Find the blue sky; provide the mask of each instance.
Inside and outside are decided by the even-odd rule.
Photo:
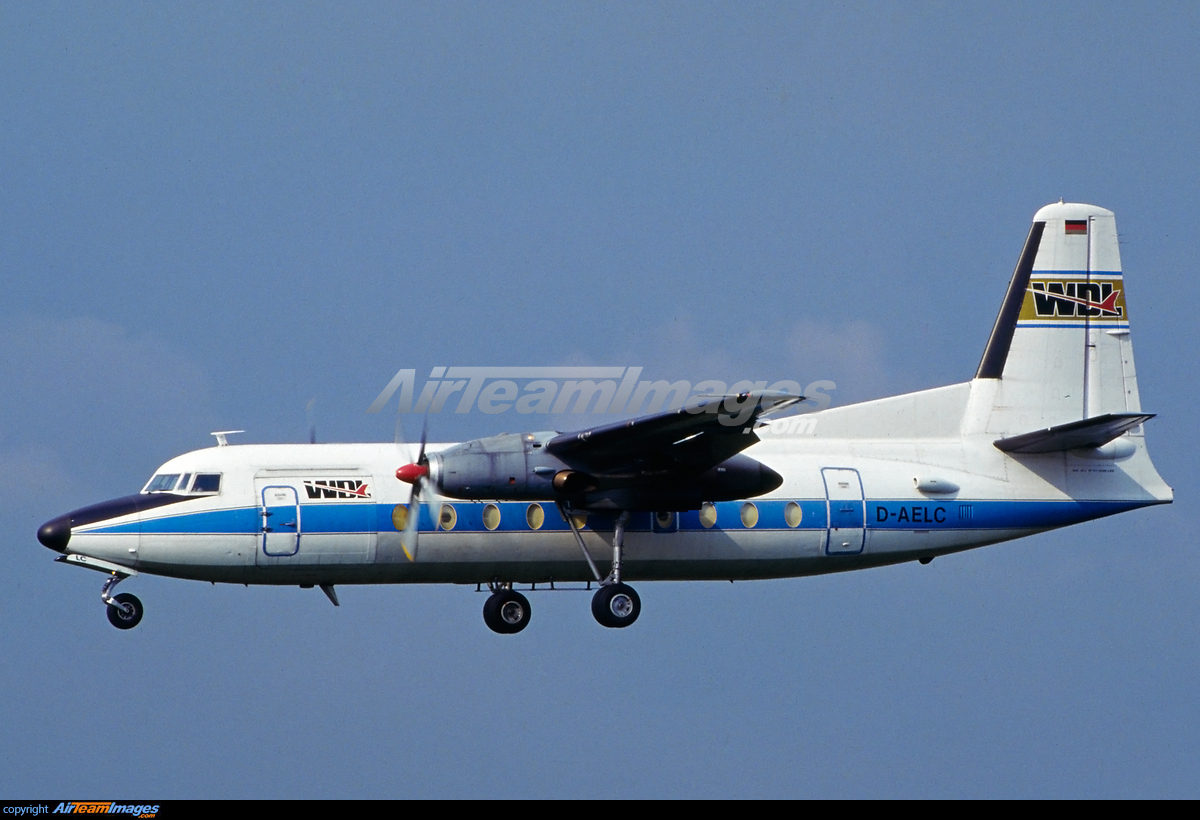
[[[1200,775],[1196,526],[1196,282],[1198,21],[1195,5],[728,4],[3,5],[0,14],[0,459],[10,484],[1,515],[10,584],[0,606],[0,796],[1196,796]],[[1116,211],[1139,376],[1151,452],[1177,503],[933,562],[840,576],[742,584],[643,584],[640,622],[622,633],[596,627],[583,594],[539,595],[529,630],[502,640],[481,625],[482,596],[463,588],[343,588],[337,611],[316,591],[209,586],[149,577],[131,583],[148,608],[139,629],[120,634],[103,619],[98,576],[56,565],[33,537],[38,524],[68,509],[136,490],[167,457],[209,444],[209,430],[245,427],[250,442],[305,441],[310,399],[322,441],[390,441],[395,416],[364,411],[398,368],[446,365],[619,365],[671,379],[834,379],[837,404],[963,380],[973,373],[1034,211],[1061,196]],[[433,435],[444,440],[496,432],[495,417],[436,416]]]

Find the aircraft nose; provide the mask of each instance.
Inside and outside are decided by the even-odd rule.
[[[42,525],[37,532],[37,538],[46,547],[61,553],[65,551],[71,536],[71,518],[67,514],[56,518]]]

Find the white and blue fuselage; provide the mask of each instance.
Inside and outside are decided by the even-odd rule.
[[[1120,459],[1071,452],[1013,456],[998,450],[988,434],[898,439],[838,438],[836,427],[854,423],[855,410],[886,409],[895,427],[904,426],[902,404],[915,416],[923,405],[957,403],[989,385],[976,381],[922,394],[826,411],[805,418],[807,435],[770,434],[770,426],[749,453],[785,478],[778,490],[754,499],[720,502],[683,513],[632,513],[627,529],[623,570],[627,580],[760,579],[818,574],[909,561],[964,550],[1171,500],[1171,492],[1153,470],[1140,437],[1129,437],[1134,451]],[[217,495],[146,493],[145,500],[162,505],[74,526],[64,549],[147,573],[199,580],[259,584],[456,583],[586,581],[592,578],[567,522],[551,502],[433,500],[420,506],[420,554],[410,562],[401,547],[395,512],[409,502],[410,488],[392,475],[403,458],[394,445],[376,444],[216,446],[172,458],[156,472],[164,476],[215,475],[221,478]],[[586,545],[598,565],[610,559],[613,517],[591,513],[580,528]]]

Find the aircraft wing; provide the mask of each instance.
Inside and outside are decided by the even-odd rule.
[[[683,468],[701,472],[731,457],[760,440],[753,430],[761,418],[801,402],[805,397],[781,393],[749,392],[730,396],[705,396],[682,408],[556,436],[545,445],[549,452],[577,469],[596,475],[618,473],[649,468]],[[748,402],[753,403],[753,410],[747,412]],[[733,401],[737,412],[728,409]]]

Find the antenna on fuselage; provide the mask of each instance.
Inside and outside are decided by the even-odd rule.
[[[209,434],[216,438],[218,447],[223,447],[228,446],[227,436],[234,434],[244,433],[244,430],[229,430],[225,431],[216,431]]]

